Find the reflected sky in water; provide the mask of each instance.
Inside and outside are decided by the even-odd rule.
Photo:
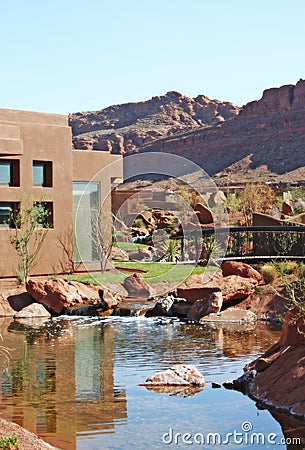
[[[1,413],[3,418],[14,421],[39,435],[48,442],[60,448],[72,450],[115,449],[131,449],[190,448],[180,441],[178,446],[164,443],[163,437],[183,433],[197,434],[216,433],[224,434],[241,430],[242,424],[247,421],[251,422],[254,432],[267,434],[272,432],[283,438],[280,423],[267,411],[259,410],[252,400],[240,393],[211,387],[212,380],[220,383],[242,375],[244,366],[278,340],[279,331],[261,323],[249,326],[234,325],[222,328],[212,328],[206,325],[195,325],[167,319],[123,318],[60,318],[51,320],[21,321],[1,320],[0,325],[4,343],[10,350],[10,364],[6,367],[2,361],[3,374],[1,380]],[[206,385],[203,390],[189,396],[179,393],[156,393],[140,385],[149,376],[176,363],[194,364],[205,377]],[[245,448],[240,445],[228,445],[222,448]],[[250,448],[261,448],[259,443]]]

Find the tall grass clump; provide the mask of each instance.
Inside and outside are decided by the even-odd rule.
[[[278,272],[272,263],[267,263],[262,266],[260,271],[266,284],[273,284],[278,277]]]

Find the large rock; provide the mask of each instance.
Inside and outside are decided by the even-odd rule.
[[[236,275],[232,275],[223,278],[223,281],[221,286],[221,290],[223,297],[223,303],[227,303],[234,300],[242,300],[246,298],[254,292],[258,284],[257,280],[250,278],[246,278]]]
[[[280,411],[289,413],[304,420],[305,418],[305,401],[304,397],[305,387],[305,321],[304,314],[297,307],[286,313],[284,320],[283,328],[279,342],[272,346],[267,352],[247,366],[245,370],[255,370],[260,372],[255,378],[250,389],[250,395],[257,400]]]
[[[131,276],[127,277],[124,281],[123,286],[127,291],[128,292],[128,296],[136,298],[140,297],[141,298],[146,298],[150,297],[150,289],[149,285],[145,282],[142,275],[136,273]]]
[[[213,292],[207,299],[201,300],[196,300],[191,306],[188,311],[187,315],[187,319],[198,320],[212,313],[217,314],[221,309],[223,303],[222,292]]]
[[[213,292],[217,292],[221,291],[221,286],[223,279],[222,273],[218,273],[213,276],[213,278],[206,283],[203,283],[203,279],[202,275],[191,275],[187,280],[180,284],[177,290],[177,296],[186,299],[189,303],[193,303],[197,300],[208,299]]]
[[[31,304],[23,308],[19,311],[14,313],[14,317],[15,319],[22,318],[29,318],[42,317],[49,318],[52,316],[51,315],[42,304],[34,303]]]
[[[232,275],[237,275],[246,278],[251,278],[259,282],[263,279],[260,273],[251,266],[247,264],[241,262],[233,261],[224,261],[221,266],[222,273],[224,277],[226,277]]]
[[[294,214],[294,210],[293,206],[289,200],[285,200],[287,201],[283,201],[282,204],[281,212],[283,216],[292,216]]]
[[[223,191],[219,190],[216,190],[218,191],[212,193],[209,198],[208,201],[208,203],[211,208],[215,208],[218,206],[222,206],[222,207],[227,204],[227,199]]]
[[[203,376],[194,365],[176,364],[166,370],[158,373],[146,379],[144,385],[150,385],[185,386],[193,385],[200,386],[205,386],[205,380]]]
[[[175,299],[172,295],[167,295],[169,296],[159,298],[155,304],[153,308],[146,313],[146,317],[155,317],[160,316],[167,317],[171,317],[173,316],[172,309]]]
[[[252,323],[257,320],[257,316],[253,312],[249,311],[239,308],[228,308],[220,312],[216,313],[213,312],[207,316],[202,318],[199,322],[206,323],[214,322],[223,323],[230,323],[237,324]]]
[[[235,300],[242,300],[254,292],[258,284],[257,280],[252,278],[245,278],[238,275],[230,275],[223,277],[221,273],[216,273],[210,281],[204,284],[202,275],[195,275],[191,276],[177,288],[177,296],[180,297],[185,298],[188,302],[193,303],[197,300],[201,300],[208,299],[213,292],[222,292],[223,304]]]
[[[70,307],[78,303],[81,303],[81,296],[77,293],[77,289],[73,286],[61,279],[53,279],[46,281],[38,280],[34,279],[30,279],[26,284],[27,291],[38,303],[42,303],[48,310],[54,313],[59,314],[63,312],[65,308]]]
[[[213,215],[211,211],[205,206],[202,203],[198,203],[195,207],[195,211],[197,216],[200,223],[201,224],[213,224],[214,220],[213,219]]]

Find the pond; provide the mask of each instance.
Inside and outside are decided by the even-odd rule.
[[[90,318],[78,317],[61,317],[48,320],[1,320],[0,329],[3,339],[2,344],[10,350],[9,362],[2,358],[1,397],[1,414],[3,418],[17,423],[40,436],[49,443],[62,449],[79,450],[189,448],[262,448],[287,447],[280,442],[284,437],[282,429],[293,429],[290,421],[258,408],[254,401],[239,392],[212,388],[212,381],[222,383],[228,379],[236,378],[243,373],[243,367],[278,340],[280,331],[264,323],[248,326],[235,325],[217,328],[205,325],[196,325],[168,319],[131,317]],[[180,392],[161,393],[149,390],[140,385],[151,375],[176,363],[194,364],[205,377],[206,386],[196,393]],[[294,422],[294,432],[289,436],[297,436],[304,423]],[[298,445],[286,448],[302,448]]]

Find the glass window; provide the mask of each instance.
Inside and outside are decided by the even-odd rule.
[[[98,220],[100,212],[100,182],[73,182],[73,195],[74,225],[75,249],[74,256],[75,262],[95,262],[99,261],[99,251],[97,239],[95,237]]]
[[[34,209],[36,218],[38,225],[39,226],[45,228],[53,228],[53,203],[51,202],[38,202],[34,203]]]
[[[36,186],[44,186],[45,184],[45,167],[44,163],[33,163],[33,185]]]
[[[33,161],[33,185],[35,186],[52,187],[52,162]]]
[[[6,161],[0,161],[0,184],[3,184],[10,185],[12,180],[12,162]]]
[[[13,215],[15,215],[18,209],[19,205],[19,203],[15,202],[1,202],[0,205],[0,226],[3,227],[9,227],[14,228],[14,224]]]
[[[16,186],[20,186],[19,165],[20,167],[19,160],[1,160],[0,158],[0,185]]]

